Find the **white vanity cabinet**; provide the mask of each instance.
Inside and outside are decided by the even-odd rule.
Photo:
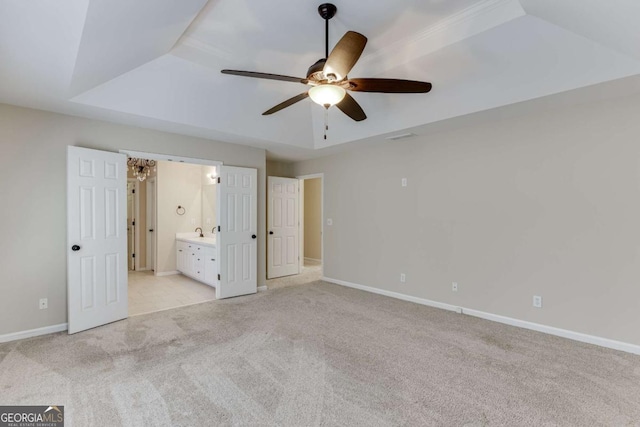
[[[215,286],[217,282],[218,269],[217,264],[216,246],[206,241],[200,242],[196,239],[186,240],[176,240],[176,262],[177,270],[183,274],[211,286]]]

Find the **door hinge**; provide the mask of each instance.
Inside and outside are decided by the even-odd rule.
[[[133,226],[137,225],[135,223],[135,221],[136,220],[132,221],[132,226]]]
[[[133,253],[132,256],[132,258],[135,258],[135,253]]]
[[[221,179],[219,176],[217,179],[217,183],[220,184],[221,183]]]
[[[221,230],[220,224],[217,228],[218,228],[218,232],[222,231]]]
[[[135,194],[135,189],[132,189],[132,194]]]
[[[221,277],[219,273],[217,276],[218,280],[221,280]]]

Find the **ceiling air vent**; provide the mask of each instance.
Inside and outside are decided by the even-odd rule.
[[[417,135],[413,133],[402,133],[404,134],[399,134],[386,137],[385,139],[392,141],[395,141],[408,138],[414,137]]]

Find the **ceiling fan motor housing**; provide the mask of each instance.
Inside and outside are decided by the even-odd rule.
[[[318,11],[321,17],[324,19],[328,20],[334,17],[337,11],[337,7],[334,5],[330,3],[323,3],[325,4],[321,4],[318,8]]]
[[[313,81],[320,81],[325,79],[323,72],[324,67],[326,62],[326,58],[321,58],[310,67],[309,68],[307,74],[307,79]]]

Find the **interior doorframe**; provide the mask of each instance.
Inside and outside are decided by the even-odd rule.
[[[295,176],[299,181],[299,229],[299,261],[301,269],[304,265],[304,180],[320,178],[321,186],[321,201],[320,205],[321,227],[321,267],[322,275],[324,276],[325,255],[324,250],[324,240],[325,236],[324,231],[325,222],[324,209],[324,173],[318,173],[314,174]]]
[[[134,227],[134,271],[140,271],[140,260],[139,256],[140,252],[140,229],[139,225],[140,205],[140,181],[135,178],[127,178],[127,182],[134,182],[134,220],[136,224]]]

